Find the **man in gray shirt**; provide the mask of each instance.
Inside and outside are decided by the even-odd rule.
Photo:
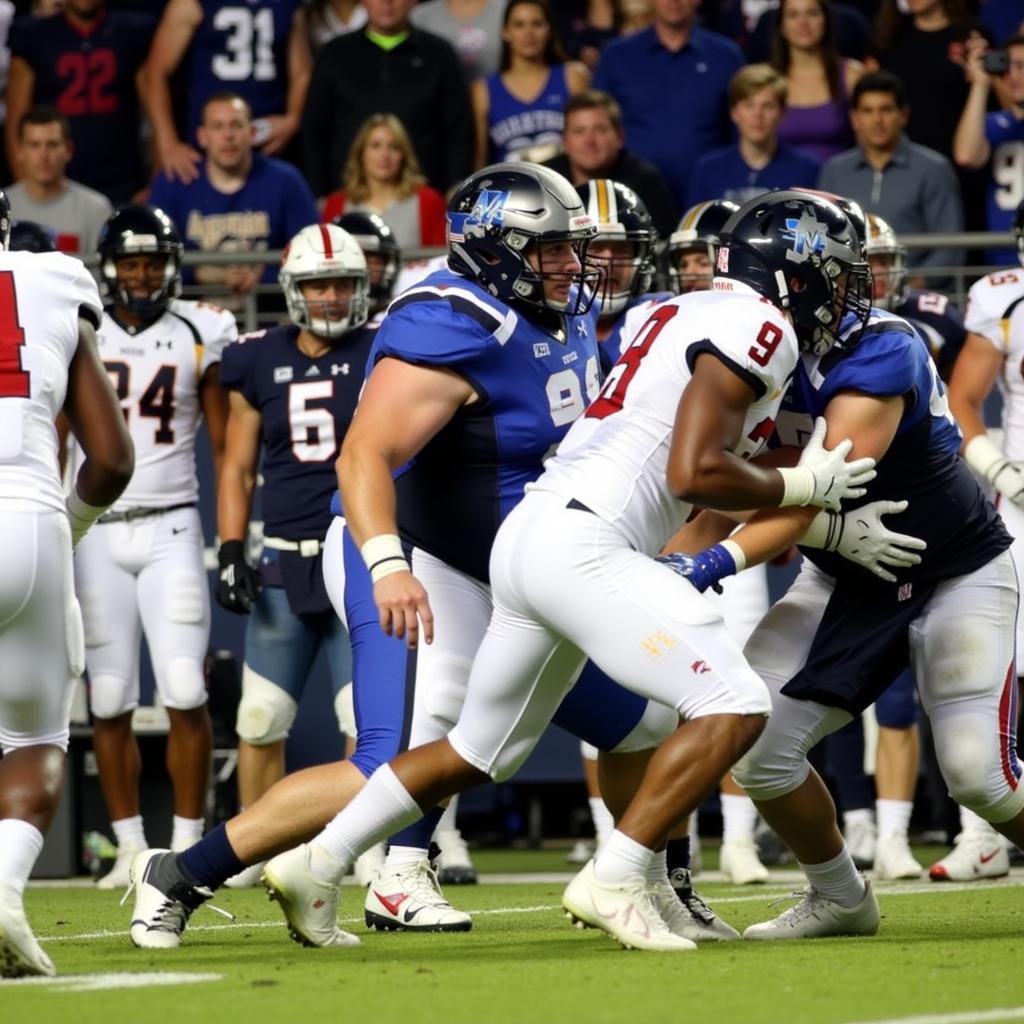
[[[408,18],[416,28],[434,33],[449,41],[458,55],[469,81],[485,77],[498,71],[500,62],[505,4],[504,0],[426,0],[414,6]]]
[[[100,229],[112,212],[111,204],[104,195],[66,177],[65,170],[71,158],[73,148],[68,120],[53,107],[33,106],[23,115],[18,126],[18,141],[24,174],[23,179],[6,190],[15,220],[32,220],[56,231],[58,250],[69,254],[87,256],[96,252]]]
[[[935,232],[958,232],[963,230],[963,211],[958,180],[951,162],[936,151],[909,141],[903,133],[909,111],[900,79],[886,71],[863,75],[853,90],[850,118],[858,145],[825,162],[819,178],[819,188],[856,200],[865,210],[885,218],[898,235]],[[958,249],[911,250],[907,264],[923,277],[929,267],[962,265],[965,253]]]

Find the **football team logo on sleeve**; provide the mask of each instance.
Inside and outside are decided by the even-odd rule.
[[[805,212],[798,218],[790,217],[785,220],[786,230],[781,234],[793,243],[787,252],[787,259],[797,262],[805,262],[813,253],[822,254],[825,250],[828,231],[826,226],[822,224],[811,214]]]

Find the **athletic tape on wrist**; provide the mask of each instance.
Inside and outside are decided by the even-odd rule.
[[[370,573],[372,582],[375,583],[386,576],[403,571],[409,571],[409,565],[406,559],[400,538],[395,534],[378,535],[367,540],[360,549],[361,555]]]

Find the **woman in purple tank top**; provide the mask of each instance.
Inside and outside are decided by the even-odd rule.
[[[823,161],[852,146],[854,141],[849,119],[848,96],[865,69],[859,61],[838,57],[834,31],[834,15],[830,0],[782,0],[773,40],[772,64],[787,79],[787,110],[779,128],[779,136],[782,141],[806,152]]]
[[[519,159],[542,161],[559,154],[564,123],[563,109],[568,99],[589,85],[589,71],[579,62],[567,62],[557,35],[547,0],[510,0],[505,10],[499,72],[473,82],[471,88],[476,134],[475,167],[480,168],[494,162]]]

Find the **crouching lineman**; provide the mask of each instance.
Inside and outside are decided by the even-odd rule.
[[[116,211],[102,228],[99,246],[101,283],[108,302],[98,336],[99,354],[115,387],[136,451],[135,471],[127,489],[76,552],[75,573],[84,622],[90,705],[94,720],[94,744],[101,786],[118,845],[118,860],[97,885],[110,888],[127,886],[132,858],[148,846],[139,804],[140,755],[132,729],[132,713],[139,703],[140,634],[145,633],[160,701],[170,716],[166,761],[175,796],[171,847],[184,850],[202,835],[212,746],[204,668],[209,636],[210,616],[194,452],[200,413],[204,416],[217,470],[223,448],[226,398],[217,380],[221,350],[238,336],[232,315],[209,304],[180,300],[182,242],[170,220],[159,209],[135,204]]]
[[[219,564],[218,602],[229,611],[248,615],[241,699],[237,716],[239,797],[243,807],[250,806],[284,775],[284,749],[308,676],[321,648],[326,648],[335,697],[351,679],[352,666],[347,631],[334,613],[323,583],[322,546],[331,521],[330,502],[336,487],[334,463],[353,414],[375,330],[367,328],[369,285],[366,258],[352,237],[340,227],[328,224],[304,227],[289,243],[278,275],[292,324],[244,336],[222,354],[221,382],[231,395],[226,447],[218,495]],[[246,562],[245,545],[258,466],[262,472],[263,554],[258,570]],[[261,865],[254,865],[230,884],[256,884]]]
[[[81,615],[73,587],[72,548],[125,487],[133,472],[132,446],[118,402],[96,351],[93,333],[103,314],[95,283],[81,263],[58,253],[9,252],[10,205],[0,190],[0,293],[10,354],[0,379],[0,556],[5,571],[0,576],[0,810],[0,978],[55,974],[54,966],[33,935],[23,909],[23,892],[60,799],[69,733],[69,709],[74,686],[84,667]],[[76,435],[81,453],[76,482],[65,500],[58,469],[58,441],[54,423],[62,408]]]

